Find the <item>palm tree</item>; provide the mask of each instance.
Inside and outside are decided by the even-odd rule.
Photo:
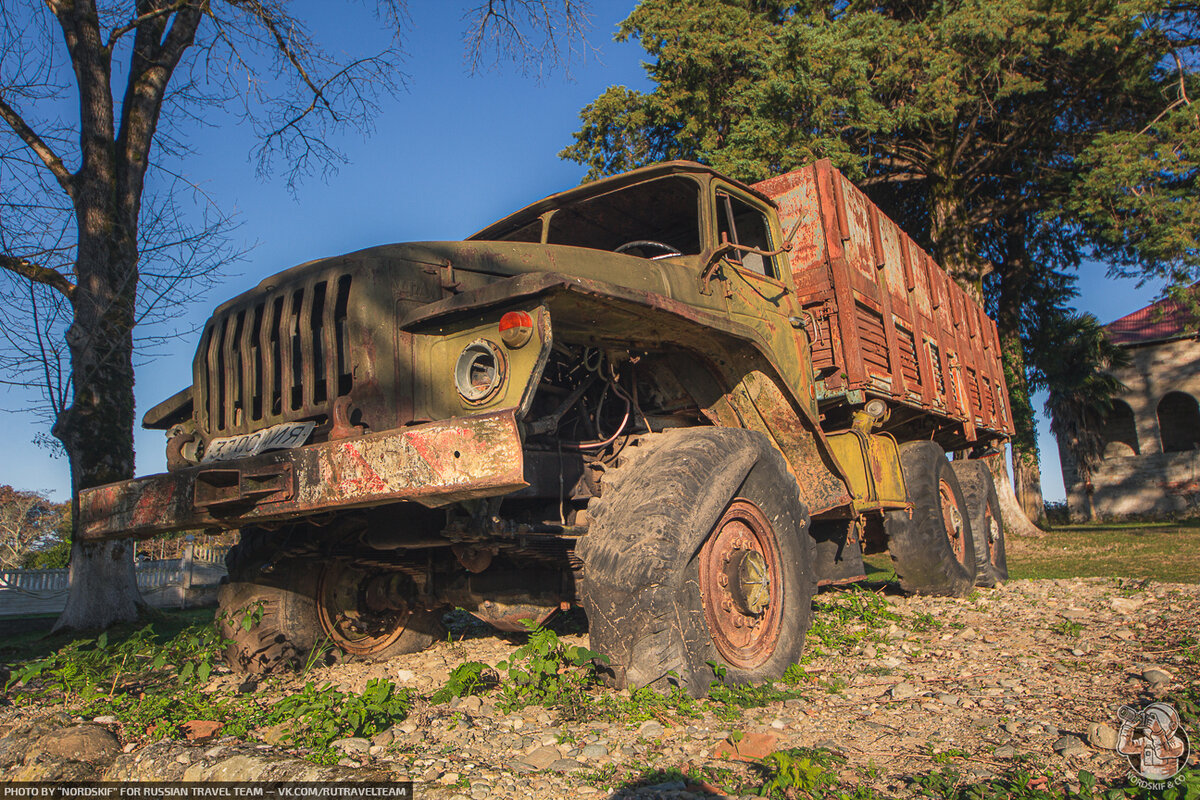
[[[1067,312],[1055,319],[1045,321],[1046,333],[1053,336],[1059,356],[1040,365],[1040,381],[1049,393],[1044,407],[1051,417],[1051,429],[1060,445],[1074,462],[1080,478],[1088,489],[1086,510],[1089,521],[1096,519],[1090,484],[1094,469],[1103,456],[1105,445],[1104,428],[1114,400],[1127,387],[1111,373],[1129,362],[1128,352],[1110,342],[1097,318],[1089,313]]]

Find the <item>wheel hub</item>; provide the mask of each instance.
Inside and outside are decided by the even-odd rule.
[[[396,641],[405,630],[411,612],[392,576],[376,576],[344,564],[335,563],[325,567],[318,582],[317,593],[317,606],[318,618],[323,631],[337,647],[354,655],[369,656],[385,649]]]
[[[769,658],[779,637],[782,617],[782,584],[780,578],[779,553],[772,529],[761,509],[748,501],[739,498],[732,503],[702,547],[699,557],[699,581],[705,621],[718,652],[728,663],[741,668],[751,668],[761,665]]]
[[[965,563],[965,523],[951,486],[946,480],[940,480],[939,485],[939,493],[944,529],[956,559],[960,562]]]

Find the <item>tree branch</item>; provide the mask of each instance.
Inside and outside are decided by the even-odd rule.
[[[61,159],[45,141],[32,130],[19,113],[0,96],[0,116],[8,125],[37,156],[52,174],[69,197],[74,198],[74,178]]]
[[[259,2],[245,3],[246,9],[267,31],[274,39],[278,50],[293,67],[297,75],[313,94],[313,106],[319,103],[325,107],[336,121],[337,116],[323,91],[330,81],[318,85],[310,75],[302,60],[301,55],[294,50],[279,28],[278,20]]]
[[[178,0],[176,2],[141,15],[126,23],[111,30],[107,42],[107,48],[111,51],[120,37],[148,22],[160,17],[169,16],[182,8],[187,4],[187,0]]]
[[[23,258],[0,254],[0,267],[35,282],[46,285],[62,293],[67,299],[71,299],[76,287],[61,273],[56,270],[42,266]]]

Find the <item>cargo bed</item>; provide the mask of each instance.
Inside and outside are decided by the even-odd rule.
[[[997,328],[980,306],[905,233],[826,159],[753,186],[777,202],[781,225],[786,233],[799,224],[789,257],[799,300],[808,317],[817,394],[821,409],[836,422],[843,410],[874,395],[892,401],[894,409],[888,428],[917,427],[948,450],[979,444],[1013,433],[1005,392]]]

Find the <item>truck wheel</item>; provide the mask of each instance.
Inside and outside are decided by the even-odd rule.
[[[952,465],[959,480],[970,516],[970,522],[974,540],[977,569],[976,586],[992,587],[1008,579],[1003,521],[993,476],[987,465],[982,460],[955,460]]]
[[[966,596],[975,584],[976,559],[968,508],[955,473],[943,451],[935,442],[922,441],[906,443],[900,447],[900,459],[909,501],[913,506],[911,515],[906,511],[894,511],[886,513],[885,522],[889,550],[902,587],[907,591],[923,594]]]
[[[630,463],[607,476],[602,498],[590,507],[592,528],[575,549],[585,565],[581,597],[588,616],[591,648],[609,657],[613,682],[622,686],[681,686],[694,696],[705,695],[714,676],[708,661],[721,666],[730,682],[748,682],[776,678],[800,658],[816,585],[812,570],[814,545],[808,533],[809,518],[795,482],[782,457],[763,435],[738,429],[713,428],[663,433]]]
[[[322,633],[337,648],[351,655],[365,660],[378,661],[423,650],[445,634],[439,615],[416,606],[412,601],[418,592],[409,578],[401,573],[372,573],[335,561],[323,568],[316,588],[316,610]]]
[[[234,673],[264,674],[294,669],[303,665],[322,636],[313,601],[315,566],[294,560],[276,565],[273,571],[254,580],[237,580],[221,585],[218,595],[218,618],[222,633],[229,642],[226,651],[226,663]]]

